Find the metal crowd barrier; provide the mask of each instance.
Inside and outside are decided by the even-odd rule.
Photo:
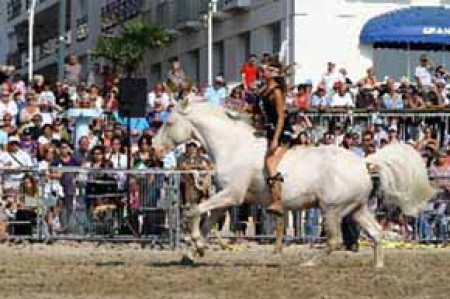
[[[65,239],[120,242],[131,241],[178,248],[182,246],[183,234],[183,213],[187,204],[186,185],[193,182],[185,178],[197,176],[198,172],[192,171],[138,170],[92,169],[73,167],[62,167],[43,170],[26,168],[16,169],[0,169],[0,220],[8,224],[8,232],[11,237],[21,237],[36,240]],[[376,194],[370,204],[380,223],[396,238],[431,243],[447,242],[449,237],[450,195],[449,191],[444,191],[431,201],[428,209],[413,219],[403,217],[395,207],[383,202],[383,193]],[[235,238],[243,238],[260,242],[272,242],[275,238],[275,218],[267,213],[263,206],[245,206],[231,208],[224,222],[218,225],[224,237]],[[286,216],[286,242],[315,243],[324,241],[323,218],[318,208],[309,210],[289,212]],[[36,186],[33,192],[24,187],[24,181],[31,178]],[[7,202],[15,202],[15,206],[7,205]]]

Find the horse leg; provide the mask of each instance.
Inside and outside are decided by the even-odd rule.
[[[312,266],[316,266],[318,261],[323,259],[326,256],[331,254],[335,250],[339,248],[340,242],[339,236],[341,235],[340,230],[340,226],[341,214],[339,210],[335,209],[331,209],[324,212],[325,222],[325,230],[327,241],[327,251],[320,251],[316,254],[309,260],[306,262],[302,263],[302,266],[306,266],[308,267]]]
[[[222,216],[224,215],[227,210],[226,208],[222,209],[218,209],[211,211],[209,216],[205,219],[201,229],[201,232],[203,237],[207,237],[209,234],[211,230],[213,225],[217,223]]]
[[[354,218],[359,224],[374,241],[374,264],[376,268],[384,268],[384,260],[382,244],[383,235],[381,227],[379,226],[374,217],[370,212],[367,205],[361,205],[354,213]]]
[[[338,239],[341,237],[340,224],[341,219],[340,214],[338,211],[334,210],[329,210],[325,215],[325,225],[327,240],[327,253],[330,254],[334,251],[338,249],[340,245],[342,239]]]
[[[282,253],[283,247],[283,241],[285,226],[285,220],[284,216],[281,216],[277,215],[276,218],[276,239],[275,244],[274,253]]]
[[[234,205],[241,203],[241,201],[237,200],[230,196],[227,190],[223,190],[214,196],[198,205],[193,207],[186,215],[188,218],[188,225],[191,233],[192,243],[196,252],[201,256],[203,256],[205,252],[206,247],[201,234],[200,229],[201,215],[209,211],[213,211],[217,209],[225,209]]]

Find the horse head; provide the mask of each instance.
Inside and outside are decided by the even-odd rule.
[[[187,120],[185,116],[189,113],[191,108],[189,103],[182,101],[174,107],[170,113],[168,120],[161,127],[156,135],[153,139],[153,144],[156,146],[161,146],[170,151],[178,145],[184,143],[193,138],[195,138],[195,130],[192,124]]]

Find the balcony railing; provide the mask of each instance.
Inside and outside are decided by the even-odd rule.
[[[31,6],[31,0],[7,0],[7,21],[11,21],[27,13]],[[39,8],[39,5],[43,4],[49,0],[38,0],[36,3],[36,8]]]

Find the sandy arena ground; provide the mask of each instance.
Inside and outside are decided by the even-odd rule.
[[[74,244],[28,245],[0,245],[0,299],[15,298],[50,299],[61,298],[99,299],[103,298],[202,299],[276,298],[367,299],[383,298],[436,299],[450,298],[450,249],[391,249],[386,251],[386,268],[382,271],[373,269],[371,251],[365,250],[360,254],[338,252],[326,258],[322,265],[314,268],[299,267],[300,261],[314,252],[308,249],[299,257],[299,247],[289,247],[281,256],[271,254],[271,247],[260,247],[239,252],[211,252],[194,267],[180,266],[179,261],[182,254],[174,252],[161,252],[142,249],[138,246],[86,245]]]

